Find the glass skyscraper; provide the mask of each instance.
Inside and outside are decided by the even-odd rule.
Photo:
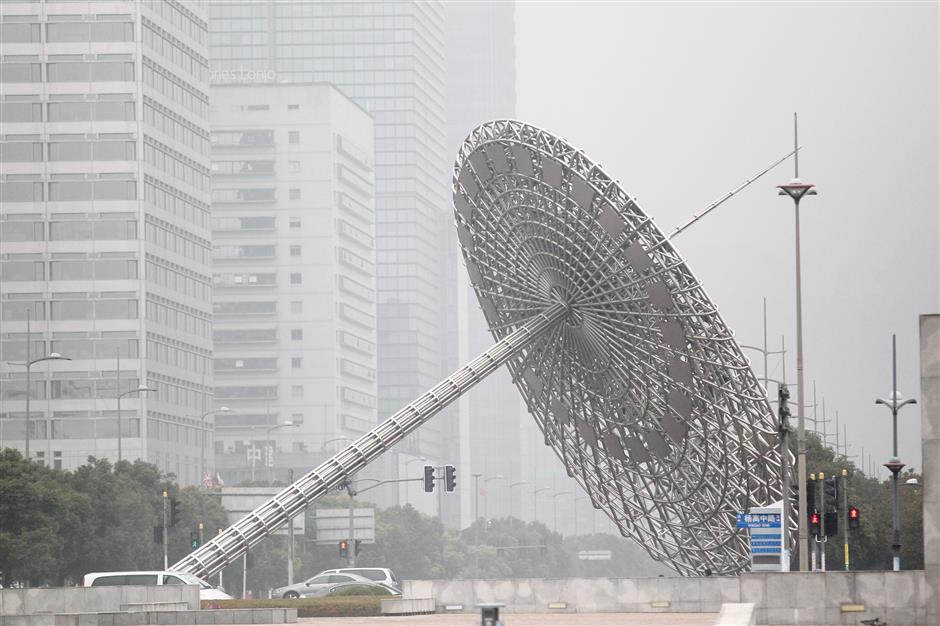
[[[201,418],[211,407],[211,315],[207,21],[200,2],[104,0],[91,3],[3,2],[0,6],[0,78],[2,82],[0,164],[0,446],[29,447],[31,459],[65,470],[83,464],[88,456],[146,460],[175,475],[183,485],[200,481],[205,450],[211,450],[211,425]],[[31,382],[27,391],[25,363],[55,352],[71,359],[42,361],[30,368]],[[138,393],[139,385],[156,390]]]

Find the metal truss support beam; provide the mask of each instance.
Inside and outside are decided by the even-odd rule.
[[[170,570],[190,573],[204,579],[216,573],[302,512],[313,502],[338,486],[416,429],[507,361],[521,352],[568,314],[568,305],[557,302],[545,309],[414,401],[387,419],[371,431],[301,478],[221,533],[211,541],[173,565]]]

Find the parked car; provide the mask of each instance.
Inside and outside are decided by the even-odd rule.
[[[395,589],[395,593],[400,593],[401,585],[393,571],[387,568],[339,568],[322,571],[317,575],[334,574],[353,574],[364,577],[372,581],[382,583]]]
[[[86,574],[83,579],[83,586],[148,585],[194,585],[199,586],[200,600],[224,600],[233,598],[220,588],[215,587],[193,575],[185,573],[169,571],[126,571],[122,572],[95,572]]]
[[[353,574],[346,574],[330,573],[326,574],[320,574],[300,583],[274,589],[271,597],[296,598],[303,596],[311,596],[321,591],[326,591],[338,584],[343,583],[351,583],[368,584],[372,582],[367,578]]]

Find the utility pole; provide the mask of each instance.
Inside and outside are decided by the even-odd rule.
[[[168,522],[168,506],[169,504],[167,491],[163,491],[162,497],[163,509],[163,524],[162,528],[163,550],[163,569],[164,571],[168,569]]]
[[[821,554],[820,561],[820,570],[826,572],[826,555],[825,544],[827,540],[826,527],[826,496],[825,491],[826,487],[825,476],[824,472],[818,473],[819,483],[819,487],[817,490],[821,499],[821,505],[819,508],[819,518],[820,532],[817,542],[820,542],[820,550]]]

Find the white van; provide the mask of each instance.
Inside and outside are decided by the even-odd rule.
[[[232,599],[232,597],[220,589],[212,586],[208,583],[190,574],[170,571],[125,571],[123,572],[95,572],[86,574],[83,579],[83,587],[99,586],[132,585],[198,585],[200,592],[200,600],[219,600]]]

